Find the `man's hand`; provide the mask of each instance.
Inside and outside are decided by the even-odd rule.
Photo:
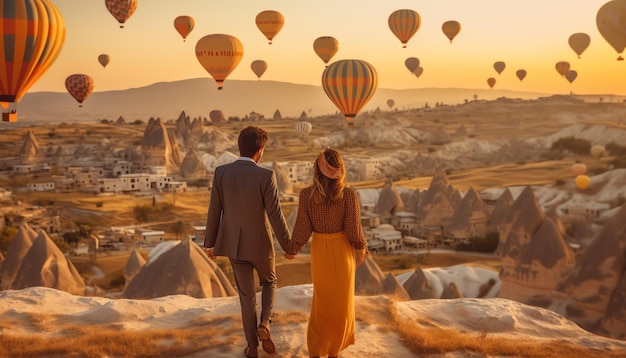
[[[208,257],[215,260],[217,258],[214,253],[214,248],[205,248],[205,252]]]
[[[290,260],[293,260],[296,256],[297,255],[293,255],[286,253],[285,252],[284,257]]]

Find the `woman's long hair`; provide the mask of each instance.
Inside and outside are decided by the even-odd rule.
[[[343,190],[347,185],[345,178],[345,169],[343,160],[339,152],[333,149],[326,149],[318,157],[314,164],[314,171],[311,195],[312,201],[318,204],[327,204],[334,200],[341,199],[343,196]],[[333,170],[340,171],[339,177],[335,179],[330,178],[325,175],[320,168],[320,160],[325,160],[326,162]]]

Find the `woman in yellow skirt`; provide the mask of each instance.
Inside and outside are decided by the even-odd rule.
[[[311,273],[313,285],[313,294],[311,310],[307,333],[307,345],[310,357],[337,357],[340,352],[355,342],[355,311],[354,296],[356,267],[362,263],[367,252],[367,243],[363,234],[360,218],[360,205],[357,193],[346,185],[343,159],[336,150],[328,149],[320,154],[314,164],[314,174],[312,184],[300,192],[297,217],[292,236],[291,246],[286,256],[291,259],[309,240],[312,234],[311,255]]]

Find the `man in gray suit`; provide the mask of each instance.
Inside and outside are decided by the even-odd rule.
[[[269,329],[277,284],[274,245],[270,229],[270,223],[282,248],[286,249],[290,242],[290,232],[280,206],[276,177],[273,171],[257,165],[263,154],[268,135],[266,131],[258,127],[248,126],[240,132],[238,140],[240,156],[235,162],[217,167],[214,176],[208,212],[204,246],[209,257],[227,256],[231,264],[239,293],[244,331],[248,346],[244,350],[246,357],[257,357],[260,338],[263,350],[269,353],[275,353],[275,348]],[[262,306],[259,326],[257,326],[256,296],[253,270],[257,272],[262,288]]]

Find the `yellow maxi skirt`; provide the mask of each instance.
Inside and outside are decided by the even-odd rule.
[[[310,357],[331,355],[336,356],[344,349],[355,342],[354,334],[355,330],[355,306],[354,299],[356,266],[353,249],[344,232],[329,234],[313,233],[311,248],[311,272],[313,287],[312,305],[307,333],[307,346]]]

